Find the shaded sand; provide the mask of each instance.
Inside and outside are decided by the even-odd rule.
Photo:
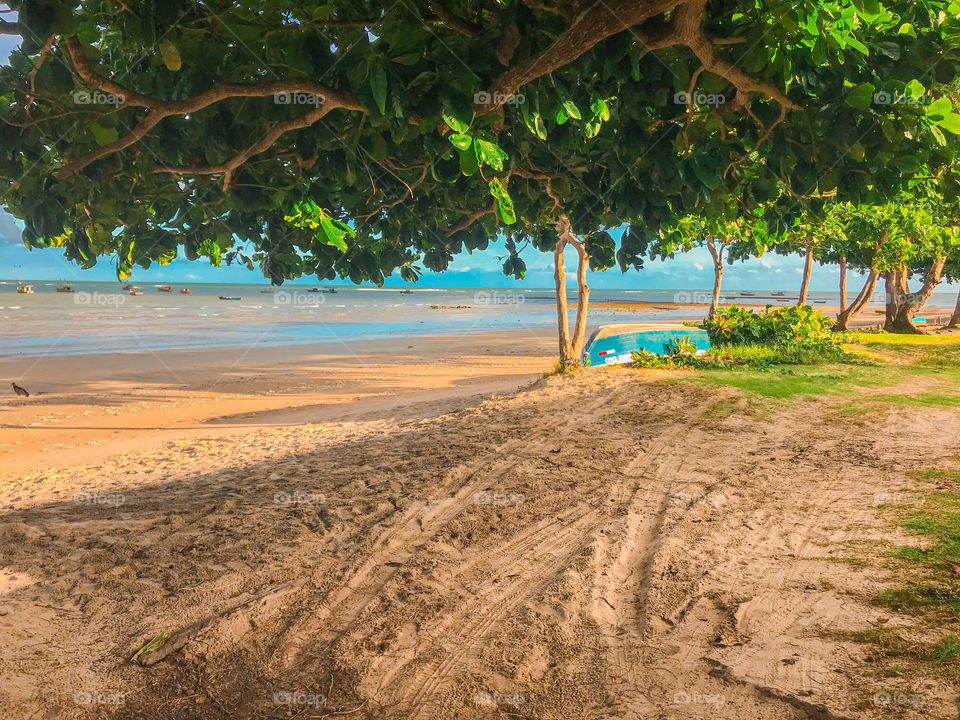
[[[910,621],[868,603],[889,579],[885,571],[842,562],[852,542],[906,540],[880,523],[874,493],[900,491],[916,469],[956,467],[960,410],[898,408],[883,416],[848,417],[834,410],[835,399],[799,399],[758,416],[745,414],[736,392],[644,371],[604,368],[536,381],[522,392],[471,404],[452,399],[406,417],[391,412],[289,427],[259,427],[227,437],[177,436],[161,447],[66,469],[27,473],[0,488],[0,706],[9,718],[355,718],[368,719],[593,718],[880,718],[892,712],[870,700],[881,689],[923,694],[923,717],[956,717],[956,689],[932,679],[913,689],[867,672],[869,647],[838,640],[828,633]],[[161,631],[171,631],[171,654],[146,668],[128,662],[134,651]]]
[[[42,467],[94,462],[115,453],[145,450],[178,437],[227,435],[250,429],[372,416],[400,418],[437,410],[456,398],[466,402],[495,393],[511,392],[550,369],[555,362],[556,330],[542,329],[469,335],[279,347],[233,348],[106,355],[0,359],[0,374],[23,385],[34,395],[22,400],[0,387],[0,477]]]

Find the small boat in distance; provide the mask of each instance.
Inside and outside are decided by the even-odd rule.
[[[138,296],[142,296],[143,292],[141,288],[137,286],[132,286],[129,291],[130,296],[131,295]]]
[[[402,289],[400,292],[400,294],[412,294],[412,291],[409,289]]]
[[[16,292],[20,294],[34,294],[34,290],[32,285],[21,283],[23,282],[18,282]]]
[[[129,291],[132,287],[130,283],[127,283],[122,286],[123,291],[124,290]]]
[[[242,297],[236,296],[222,296],[223,295],[219,296],[220,301],[221,300],[230,300],[235,301],[242,300]]]
[[[660,355],[667,355],[669,347],[685,340],[695,345],[695,354],[704,354],[711,346],[707,332],[699,328],[675,324],[649,323],[621,323],[602,326],[592,335],[583,352],[583,362],[589,366],[624,364],[632,362],[634,352],[643,351]]]
[[[180,290],[180,294],[191,294],[191,290],[188,288],[181,288]]]
[[[261,292],[259,293],[268,294],[272,294],[274,291],[271,289],[264,289],[259,291]]]
[[[308,288],[307,292],[314,293],[321,293],[325,291],[318,287],[314,287],[309,289]]]
[[[330,294],[335,294],[337,293],[337,289],[334,287],[329,287],[326,291]]]
[[[158,285],[156,287],[159,293],[160,292],[172,292],[173,290],[171,286],[169,285]]]
[[[56,292],[67,293],[73,293],[74,291],[72,284],[66,283],[60,285],[60,286],[56,288]]]

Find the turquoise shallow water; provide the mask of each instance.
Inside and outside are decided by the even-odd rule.
[[[0,357],[87,354],[212,347],[268,346],[469,333],[554,326],[557,320],[551,289],[414,288],[407,294],[397,289],[337,286],[337,294],[307,292],[311,286],[284,286],[266,294],[267,285],[190,283],[191,294],[159,292],[155,285],[143,284],[143,296],[132,296],[112,282],[74,282],[75,293],[56,293],[57,282],[34,281],[35,295],[16,294],[16,281],[0,281]],[[633,319],[673,321],[689,316],[689,311],[672,310],[669,303],[710,301],[705,290],[598,290],[591,293],[591,302],[634,300],[665,303],[662,310],[641,316],[592,309],[590,326]],[[749,294],[727,294],[726,301],[748,303],[789,302],[793,293],[777,296],[758,290]],[[811,299],[835,304],[834,293],[814,293]],[[952,306],[953,296],[937,297],[932,302]],[[470,306],[457,309],[433,309],[431,305]],[[242,298],[238,300],[219,300],[220,295]]]

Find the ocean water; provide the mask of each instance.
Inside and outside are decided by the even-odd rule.
[[[33,295],[16,294],[16,281],[0,281],[0,357],[116,353],[216,347],[242,347],[345,342],[366,339],[391,339],[556,326],[553,289],[413,288],[403,294],[399,288],[336,286],[336,294],[309,292],[310,286],[300,285],[271,288],[267,285],[189,283],[190,295],[178,292],[183,285],[175,285],[172,293],[160,292],[155,284],[142,285],[143,296],[132,296],[113,282],[75,282],[73,293],[56,293],[57,283],[36,280]],[[664,304],[643,319],[664,321],[690,318],[690,311],[671,308],[672,303],[709,302],[708,290],[592,290],[591,303],[628,300]],[[725,302],[781,304],[795,301],[796,292],[753,291],[724,293]],[[589,316],[589,326],[628,320],[625,314],[593,308]],[[811,293],[813,304],[837,304],[837,293]],[[935,296],[932,303],[953,306],[954,295]],[[878,294],[874,304],[882,303],[882,294]],[[220,295],[241,299],[220,300]]]

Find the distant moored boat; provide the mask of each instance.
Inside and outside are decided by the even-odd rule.
[[[56,292],[67,293],[73,293],[74,291],[72,284],[65,283],[60,285],[60,286],[56,288]]]
[[[171,286],[169,285],[158,285],[156,287],[159,292],[172,292],[173,290]]]
[[[221,300],[231,300],[235,301],[238,300],[242,300],[242,297],[236,296],[224,296],[222,295],[218,297]]]
[[[188,288],[181,288],[180,291],[181,294],[191,294],[191,290]]]
[[[34,294],[34,290],[32,285],[22,283],[18,282],[16,292],[20,294]]]

